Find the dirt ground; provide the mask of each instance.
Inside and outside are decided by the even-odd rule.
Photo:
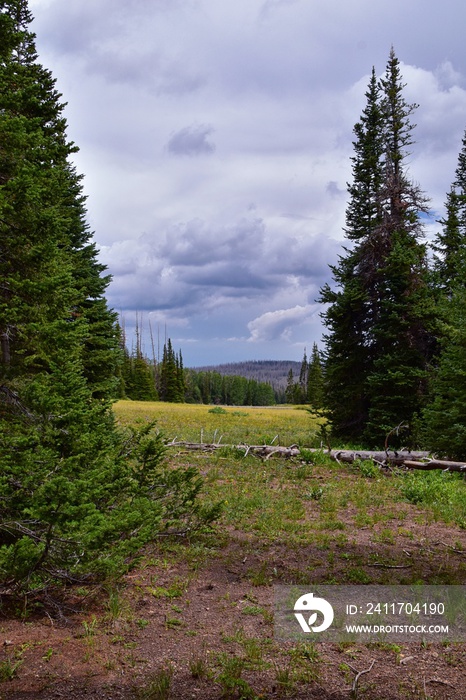
[[[304,583],[312,561],[312,580],[322,582],[329,579],[329,551],[334,550],[332,577],[338,579],[345,565],[336,542],[325,547],[303,546],[292,550],[237,530],[221,528],[221,533],[205,538],[201,546],[164,544],[148,553],[143,566],[127,575],[119,591],[70,590],[65,601],[69,608],[56,609],[52,606],[23,620],[4,612],[0,624],[0,641],[2,645],[0,693],[1,700],[53,700],[61,698],[92,699],[173,698],[213,700],[219,698],[318,698],[332,700],[355,698],[399,700],[414,698],[437,700],[463,700],[466,696],[466,644],[352,644],[348,645],[277,643],[273,630],[273,583]],[[348,547],[368,561],[371,548],[384,549],[388,560],[421,567],[425,581],[446,567],[466,578],[466,532],[437,523],[413,527],[409,544],[373,544],[370,529],[353,530]],[[367,569],[374,581],[398,583],[404,568]],[[81,607],[81,612],[73,613],[68,609]]]

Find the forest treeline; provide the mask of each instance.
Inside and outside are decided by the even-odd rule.
[[[277,394],[280,394],[284,398],[288,377],[291,369],[294,376],[299,376],[301,365],[301,361],[283,360],[249,360],[213,365],[209,365],[194,367],[195,371],[202,372],[214,371],[225,376],[240,376],[271,384]]]
[[[184,368],[181,351],[175,352],[170,337],[164,345],[161,361],[150,360],[144,356],[139,344],[131,354],[125,347],[123,351],[124,359],[120,372],[119,397],[133,400],[146,401],[158,400],[162,401],[244,406],[275,405],[278,396],[270,383],[258,381],[249,377],[224,375],[215,370],[198,370]]]
[[[161,361],[147,358],[142,350],[140,333],[137,328],[135,348],[129,353],[124,340],[122,344],[123,363],[119,371],[119,398],[143,401],[160,401],[247,406],[264,406],[284,403],[297,404],[308,404],[317,410],[323,407],[323,383],[324,379],[321,356],[315,343],[311,357],[307,358],[305,349],[302,362],[253,361],[202,368],[184,368],[181,350],[175,353],[170,337],[164,345]]]

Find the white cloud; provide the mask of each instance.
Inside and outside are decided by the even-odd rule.
[[[309,319],[312,314],[316,312],[316,305],[300,306],[298,305],[293,308],[285,309],[280,309],[265,313],[248,323],[248,328],[250,332],[250,342],[256,342],[260,341],[289,340],[292,336],[292,332],[294,327],[301,324]]]

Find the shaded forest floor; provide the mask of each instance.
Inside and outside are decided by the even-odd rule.
[[[212,532],[181,541],[162,540],[147,549],[139,566],[121,580],[99,588],[85,587],[68,589],[59,608],[49,604],[47,609],[11,610],[4,606],[0,620],[0,699],[5,700],[49,700],[65,698],[162,700],[166,698],[318,698],[337,700],[356,698],[392,700],[460,700],[466,696],[466,644],[410,643],[347,644],[280,642],[274,636],[274,583],[309,585],[320,583],[361,584],[466,584],[466,531],[457,511],[462,502],[440,508],[442,496],[436,506],[410,503],[404,477],[393,474],[365,474],[363,467],[305,463],[271,459],[266,462],[225,452],[219,455],[178,453],[169,455],[174,464],[195,464],[206,478],[205,498],[225,500],[225,514]],[[464,494],[464,482],[459,479],[451,483]],[[373,668],[354,682],[358,672],[369,668]]]

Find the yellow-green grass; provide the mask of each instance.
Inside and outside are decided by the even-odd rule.
[[[318,437],[322,420],[312,415],[309,411],[287,406],[273,407],[224,407],[223,412],[219,412],[219,407],[195,404],[180,404],[160,402],[118,401],[114,406],[114,411],[119,422],[124,425],[135,425],[154,420],[167,440],[190,441],[207,443],[221,441],[222,444],[262,444],[312,446],[319,446]]]
[[[466,483],[457,475],[426,472],[406,474],[363,469],[360,464],[346,465],[333,462],[321,451],[305,454],[305,449],[299,459],[287,460],[275,455],[266,461],[245,454],[244,450],[220,449],[211,454],[203,451],[188,451],[178,448],[169,451],[168,457],[175,466],[197,466],[204,479],[203,498],[210,502],[223,501],[224,511],[220,522],[253,534],[263,541],[276,541],[291,547],[312,542],[327,547],[332,543],[345,553],[344,541],[358,540],[360,528],[373,529],[373,544],[380,548],[389,546],[409,534],[415,539],[419,537],[415,524],[428,526],[436,520],[451,524],[455,530],[456,549],[466,549],[462,528],[466,528]],[[155,402],[120,401],[115,406],[115,413],[120,424],[135,426],[154,419],[167,440],[212,443],[221,441],[222,445],[257,444],[319,446],[320,420],[307,411],[294,407],[226,407],[220,412],[212,406]],[[456,580],[464,580],[464,567],[455,571]],[[413,569],[414,579],[419,574]]]

